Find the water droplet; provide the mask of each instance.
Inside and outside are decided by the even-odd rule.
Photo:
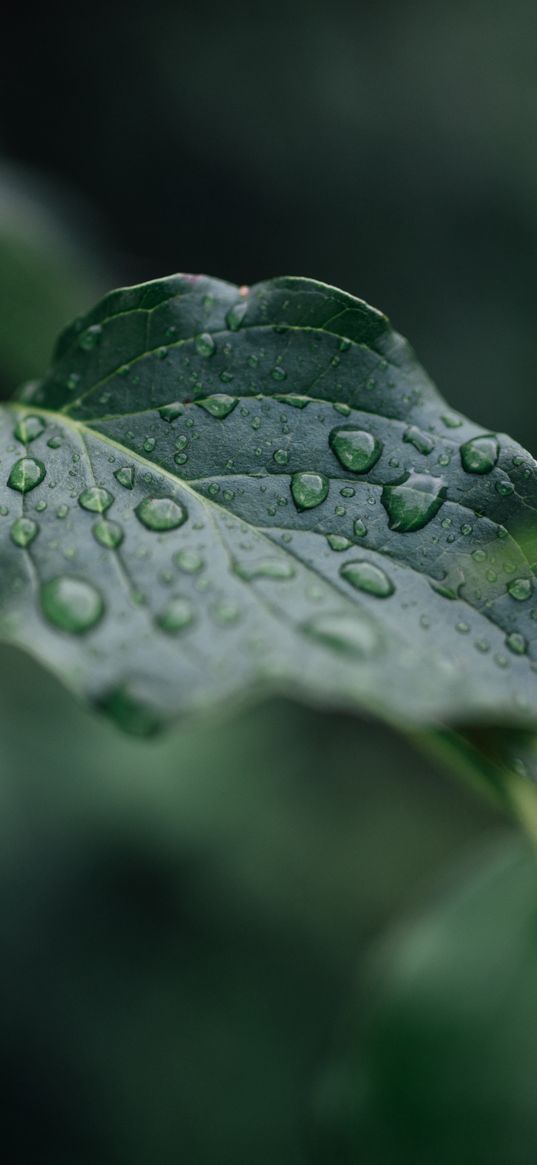
[[[334,402],[333,407],[335,411],[344,416],[349,416],[352,410],[349,405],[343,402]]]
[[[34,540],[39,531],[38,524],[32,519],[25,517],[20,517],[11,525],[10,534],[12,540],[18,547],[25,548]]]
[[[46,470],[45,466],[41,461],[31,458],[22,458],[14,464],[10,472],[7,482],[8,486],[21,493],[25,493],[31,490],[41,483],[46,474]]]
[[[56,515],[59,519],[63,519],[68,516],[69,511],[69,507],[65,504],[63,504],[58,507],[56,511]]]
[[[156,442],[155,438],[151,437],[144,439],[143,448],[146,453],[150,453],[154,450]]]
[[[167,422],[171,422],[183,413],[184,407],[182,403],[175,401],[159,408],[159,415],[161,419]]]
[[[87,328],[80,336],[78,341],[81,348],[86,351],[92,350],[96,345],[100,339],[102,332],[102,327],[98,323]]]
[[[235,603],[223,600],[214,605],[211,609],[211,613],[214,619],[218,624],[223,626],[236,623],[240,616],[240,609]]]
[[[525,578],[520,578],[512,580],[508,585],[507,589],[510,595],[515,599],[519,601],[524,601],[531,597],[532,593],[532,584],[530,580]]]
[[[300,472],[293,474],[291,481],[291,491],[293,499],[298,510],[304,510],[314,508],[319,505],[326,499],[329,489],[329,481],[324,475],[312,472]]]
[[[515,490],[515,486],[511,481],[507,480],[500,480],[495,483],[495,488],[499,495],[503,497],[507,497],[512,495]]]
[[[174,561],[181,570],[187,573],[196,573],[202,569],[204,565],[204,560],[200,554],[190,549],[184,548],[177,552],[174,556]]]
[[[216,394],[205,399],[196,402],[197,405],[202,408],[212,416],[219,419],[226,418],[236,406],[237,402],[237,398],[223,393],[221,394]]]
[[[78,501],[81,507],[91,512],[100,513],[105,513],[110,507],[114,500],[113,495],[104,488],[95,486],[85,489],[79,496]]]
[[[214,339],[209,333],[205,332],[198,335],[195,339],[195,346],[197,351],[200,356],[207,358],[213,355],[216,349],[216,345]]]
[[[486,553],[481,549],[476,549],[472,554],[473,559],[478,562],[482,562],[486,561]]]
[[[332,430],[329,439],[330,446],[343,467],[357,473],[365,473],[377,462],[382,452],[382,443],[366,430],[348,429],[342,429]]]
[[[465,536],[469,536],[473,531],[473,527],[470,523],[465,523],[461,525],[461,533]]]
[[[98,522],[92,527],[92,532],[97,542],[104,547],[111,549],[115,549],[119,547],[123,540],[124,534],[122,527],[116,522],[108,520],[103,520]]]
[[[461,621],[455,625],[455,629],[460,633],[465,634],[469,633],[470,629],[469,625],[465,622]]]
[[[506,638],[505,642],[510,651],[519,655],[525,654],[527,647],[526,639],[518,632],[511,632]]]
[[[338,343],[338,347],[341,352],[345,352],[349,350],[352,346],[352,342],[349,338],[345,337],[341,337]]]
[[[319,615],[302,626],[302,631],[325,645],[349,655],[364,659],[369,657],[377,652],[380,644],[378,633],[374,627],[357,616],[352,616],[346,613],[335,612]]]
[[[233,565],[234,573],[243,580],[250,581],[260,578],[269,578],[273,580],[285,580],[293,578],[295,574],[295,568],[290,562],[283,558],[275,558],[273,559],[267,559],[252,563],[235,562]]]
[[[353,588],[384,599],[394,593],[395,588],[390,578],[382,569],[371,562],[364,560],[345,563],[340,569],[340,574]]]
[[[66,386],[69,391],[75,391],[79,384],[81,379],[80,374],[72,372],[74,373],[69,374],[66,380]]]
[[[443,503],[446,493],[446,488],[443,479],[410,472],[400,484],[384,486],[382,493],[382,502],[387,512],[390,528],[403,533],[421,529],[435,516]]]
[[[52,449],[57,449],[61,447],[63,442],[61,436],[58,434],[51,437],[47,442],[47,446]]]
[[[177,634],[189,626],[193,621],[193,612],[191,604],[186,599],[179,597],[175,597],[168,604],[155,618],[155,622],[160,629],[169,634]]]
[[[307,396],[299,394],[287,394],[283,395],[279,394],[275,398],[280,402],[291,406],[292,407],[302,409],[310,403],[311,398]]]
[[[14,435],[17,440],[25,444],[29,444],[42,434],[45,428],[45,424],[39,416],[32,415],[20,418],[15,427],[14,431]]]
[[[416,450],[422,454],[426,455],[430,454],[434,447],[435,443],[434,439],[431,435],[424,432],[415,426],[410,426],[405,432],[403,436],[403,441],[412,444]]]
[[[480,653],[485,654],[490,651],[490,642],[485,638],[481,638],[476,640],[474,644],[475,647]]]
[[[127,489],[131,490],[134,485],[134,480],[135,476],[133,467],[125,466],[115,471],[114,476],[120,485]]]
[[[83,579],[65,575],[50,580],[41,587],[41,605],[46,618],[57,627],[71,634],[83,634],[95,627],[104,613],[104,604],[101,596],[95,587]]]
[[[476,474],[485,474],[491,472],[497,462],[499,450],[497,439],[491,434],[473,438],[460,447],[460,454],[462,466],[466,472]]]
[[[247,310],[247,302],[243,299],[232,306],[226,316],[226,322],[229,329],[233,332],[238,331],[241,325]]]
[[[271,375],[273,379],[280,382],[286,379],[287,375],[286,371],[280,366],[276,365],[271,371]]]
[[[187,519],[188,515],[185,507],[171,498],[146,498],[136,507],[135,512],[140,522],[152,531],[166,532],[182,525]]]
[[[174,460],[177,465],[181,465],[185,464],[188,460],[188,455],[183,452],[177,452],[174,456]]]
[[[156,353],[157,357],[161,360],[165,359],[168,355],[169,349],[168,347],[163,345],[156,349]]]
[[[362,519],[356,519],[354,523],[354,532],[355,536],[359,537],[363,537],[367,535],[368,530],[366,525]]]
[[[456,414],[452,413],[444,414],[441,418],[445,426],[449,428],[458,428],[462,426],[463,422],[461,417]]]
[[[282,466],[287,464],[289,459],[289,455],[287,450],[283,449],[277,449],[273,455],[273,459],[277,464]]]
[[[326,537],[330,548],[334,551],[343,551],[352,546],[352,542],[346,537],[336,534],[328,534]]]

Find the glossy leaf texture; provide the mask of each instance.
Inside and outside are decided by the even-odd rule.
[[[450,410],[386,317],[350,295],[311,280],[283,277],[247,289],[203,277],[176,276],[113,293],[61,335],[49,373],[2,410],[0,434],[1,636],[35,653],[75,688],[129,729],[147,733],[163,721],[228,699],[277,690],[328,705],[370,710],[393,721],[414,724],[499,720],[532,725],[537,707],[537,599],[535,592],[537,469],[534,459],[509,438],[492,433]]]

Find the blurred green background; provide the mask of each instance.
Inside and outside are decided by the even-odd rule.
[[[534,1165],[536,1154],[537,917],[533,858],[503,816],[403,740],[377,725],[278,702],[183,727],[149,745],[123,738],[76,701],[29,659],[4,646],[0,666],[0,984],[0,1138],[7,1163],[229,1165],[445,1164]],[[0,62],[0,395],[43,371],[58,329],[110,287],[180,270],[205,272],[242,283],[286,273],[309,275],[341,286],[381,307],[409,338],[453,406],[537,449],[537,147],[537,10],[530,0],[356,2],[201,5],[173,2],[22,6],[6,1]]]

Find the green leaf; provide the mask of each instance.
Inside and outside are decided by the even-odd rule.
[[[242,289],[209,278],[177,276],[113,293],[62,334],[49,373],[3,411],[0,436],[1,490],[1,628],[3,637],[30,650],[127,728],[148,733],[162,720],[230,698],[277,688],[318,702],[371,709],[391,720],[417,724],[495,716],[526,724],[535,716],[537,609],[534,599],[536,464],[518,445],[452,413],[385,316],[349,295],[307,279],[283,278]]]
[[[537,875],[534,854],[527,845],[511,841],[474,859],[458,872],[457,884],[417,919],[393,931],[372,962],[340,1033],[340,1046],[318,1089],[319,1135],[326,1138],[327,1159],[348,1165],[362,1159],[373,1165],[453,1165],[529,1165],[534,1160],[537,1129],[534,1084],[537,1062],[534,1019],[537,1006]]]

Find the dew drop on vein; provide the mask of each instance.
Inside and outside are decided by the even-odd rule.
[[[14,433],[15,438],[22,443],[29,444],[37,438],[44,432],[45,424],[39,416],[32,415],[21,417],[15,426]]]
[[[166,532],[178,528],[187,520],[188,515],[185,507],[171,498],[146,498],[136,507],[135,512],[140,522],[147,528],[155,532]]]
[[[437,513],[442,505],[446,495],[446,487],[443,479],[410,471],[402,481],[393,485],[384,485],[382,493],[382,502],[388,515],[390,528],[401,533],[416,531],[425,527]]]
[[[224,393],[215,394],[204,399],[196,401],[196,405],[204,409],[209,414],[217,419],[225,419],[233,410],[237,404],[237,398]]]
[[[114,497],[109,491],[102,487],[93,486],[84,490],[79,496],[78,500],[81,507],[88,511],[98,513],[105,513],[113,503]]]

